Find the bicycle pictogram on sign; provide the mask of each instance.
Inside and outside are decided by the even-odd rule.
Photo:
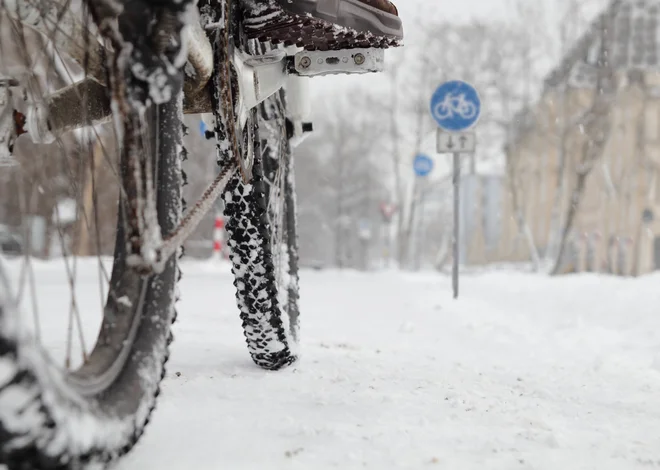
[[[479,118],[481,110],[481,101],[476,89],[466,82],[456,80],[447,82],[438,87],[431,99],[431,114],[440,127],[445,130],[454,132],[466,130],[473,126]]]

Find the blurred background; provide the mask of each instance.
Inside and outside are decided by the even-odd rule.
[[[295,151],[301,265],[316,268],[332,267],[370,270],[393,268],[447,270],[451,265],[452,196],[451,157],[435,153],[436,126],[429,113],[429,99],[435,88],[446,79],[462,79],[474,84],[481,94],[483,109],[477,128],[477,154],[462,159],[460,264],[465,268],[509,264],[556,273],[590,271],[637,277],[660,268],[660,228],[654,214],[660,201],[658,100],[660,77],[655,70],[658,61],[657,6],[628,7],[617,13],[613,59],[618,91],[608,107],[609,123],[588,125],[594,114],[598,51],[601,35],[595,19],[609,8],[605,0],[490,0],[437,1],[403,0],[396,3],[405,26],[404,47],[386,52],[386,72],[379,74],[321,77],[312,80],[314,132]],[[37,169],[22,203],[31,213],[30,245],[45,258],[56,256],[64,250],[89,255],[96,246],[77,224],[75,203],[69,193],[78,176],[57,163],[56,150],[21,140],[19,152],[32,153]],[[189,184],[185,189],[187,200],[196,198],[215,175],[214,144],[202,137],[199,116],[186,116],[189,159],[183,164]],[[20,252],[21,234],[14,227],[19,217],[9,209],[20,207],[16,183],[7,172],[0,174],[0,243],[5,252]],[[210,213],[186,245],[187,256],[208,259],[223,226],[218,212]],[[435,161],[429,177],[415,178],[412,159],[421,153]],[[114,227],[114,201],[98,198],[99,207],[108,211],[94,222]],[[101,187],[105,178],[101,156],[91,177]],[[72,137],[81,148],[92,144],[81,132]],[[53,233],[68,233],[69,241],[64,244]],[[606,137],[593,145],[598,132]]]

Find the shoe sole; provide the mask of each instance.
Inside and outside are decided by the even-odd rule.
[[[245,3],[246,10],[245,29],[248,38],[263,41],[269,41],[274,44],[282,43],[286,46],[293,45],[309,50],[335,50],[357,48],[386,48],[400,46],[403,35],[401,20],[398,16],[385,12],[356,0],[270,0],[266,3],[256,3],[252,0]]]

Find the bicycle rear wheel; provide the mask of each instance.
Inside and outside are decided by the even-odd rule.
[[[54,205],[55,221],[45,219],[52,238],[63,252],[59,261],[36,260],[28,235],[24,256],[18,260],[0,259],[0,461],[11,469],[51,469],[74,468],[91,463],[104,464],[128,452],[142,434],[154,408],[172,336],[169,328],[174,318],[175,287],[178,276],[176,257],[169,259],[159,274],[142,275],[127,264],[127,217],[131,210],[130,191],[121,185],[122,176],[134,172],[124,151],[118,159],[111,149],[122,145],[114,141],[111,125],[104,129],[86,128],[81,141],[57,135],[53,145],[37,148],[17,143],[15,152],[16,166],[0,170],[7,179],[15,182],[15,198],[6,201],[3,213],[25,229],[39,212],[49,216]],[[156,216],[164,236],[177,226],[181,211],[181,94],[175,87],[170,100],[146,106],[134,144],[153,170],[156,193]],[[126,21],[141,25],[160,13],[149,9],[142,18],[128,11]],[[44,82],[41,87],[30,83],[28,93],[32,98],[44,99]],[[39,41],[14,24],[21,44]],[[62,223],[68,206],[72,213],[68,223]],[[63,330],[66,339],[56,337],[57,330]],[[91,351],[87,353],[86,342],[92,337]],[[90,282],[85,276],[94,274],[99,279]],[[51,61],[47,73],[57,73]]]

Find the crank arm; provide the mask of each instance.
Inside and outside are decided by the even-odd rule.
[[[243,130],[251,110],[260,104],[284,86],[288,75],[285,51],[280,49],[273,50],[266,54],[258,56],[251,56],[243,53],[237,49],[234,49],[233,58],[233,65],[238,77],[239,88],[236,119],[239,133]]]

